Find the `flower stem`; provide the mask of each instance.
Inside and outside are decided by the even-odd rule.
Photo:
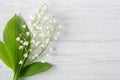
[[[13,79],[14,80],[19,80],[19,77],[17,73],[15,73]]]

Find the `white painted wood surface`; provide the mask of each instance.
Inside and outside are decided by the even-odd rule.
[[[47,58],[47,60],[55,65],[55,66],[51,71],[33,76],[25,79],[26,80],[120,80],[120,0],[45,0],[14,0],[0,0],[0,38],[2,41],[2,32],[6,22],[11,18],[14,14],[19,12],[25,19],[28,23],[30,20],[30,16],[36,12],[39,8],[41,3],[47,2],[46,3],[48,4],[50,12],[56,16],[58,20],[62,23],[63,27],[63,34],[56,44],[56,54],[51,56]],[[12,76],[12,73],[8,68],[0,67],[0,74],[0,80],[11,80]],[[3,64],[4,63],[0,63],[0,66]]]

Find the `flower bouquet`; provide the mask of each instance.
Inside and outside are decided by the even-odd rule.
[[[29,26],[28,28],[28,26],[23,19],[19,16],[15,14],[14,17],[11,18],[6,25],[3,34],[3,40],[5,41],[0,41],[0,58],[7,66],[11,68],[14,73],[14,75],[13,80],[18,80],[21,78],[27,77],[39,73],[49,70],[52,66],[51,64],[42,60],[38,62],[34,61],[39,57],[42,57],[46,50],[48,49],[52,50],[52,47],[51,49],[50,45],[54,40],[56,40],[58,35],[60,35],[59,28],[61,28],[61,25],[57,23],[55,17],[48,15],[47,10],[47,9],[46,5],[42,5],[40,9],[32,18],[32,20]]]

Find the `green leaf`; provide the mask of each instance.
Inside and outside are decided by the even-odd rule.
[[[22,55],[23,52],[19,51],[18,49],[20,45],[21,44],[17,41],[16,40],[17,37],[21,34],[27,35],[26,34],[26,32],[29,32],[29,29],[26,27],[25,29],[21,26],[26,25],[23,19],[16,15],[14,15],[14,17],[10,19],[6,25],[5,30],[4,28],[3,36],[5,43],[8,48],[9,52],[10,50],[10,55],[12,56],[12,60],[14,67],[14,71],[16,67],[21,55]],[[25,39],[28,41],[30,41],[30,37],[26,36],[25,36],[24,40]]]
[[[3,62],[8,66],[13,69],[13,65],[10,53],[7,48],[5,44],[4,43],[0,41],[0,57]]]
[[[20,77],[24,77],[31,76],[35,74],[43,72],[49,70],[52,66],[52,65],[48,63],[35,62],[27,66],[21,71],[20,76]]]

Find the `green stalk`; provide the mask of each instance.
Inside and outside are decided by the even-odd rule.
[[[19,80],[19,76],[18,73],[15,73],[13,79],[14,80]]]
[[[20,80],[19,77],[19,67],[20,67],[17,63],[16,70],[14,71],[14,75],[13,80]]]

